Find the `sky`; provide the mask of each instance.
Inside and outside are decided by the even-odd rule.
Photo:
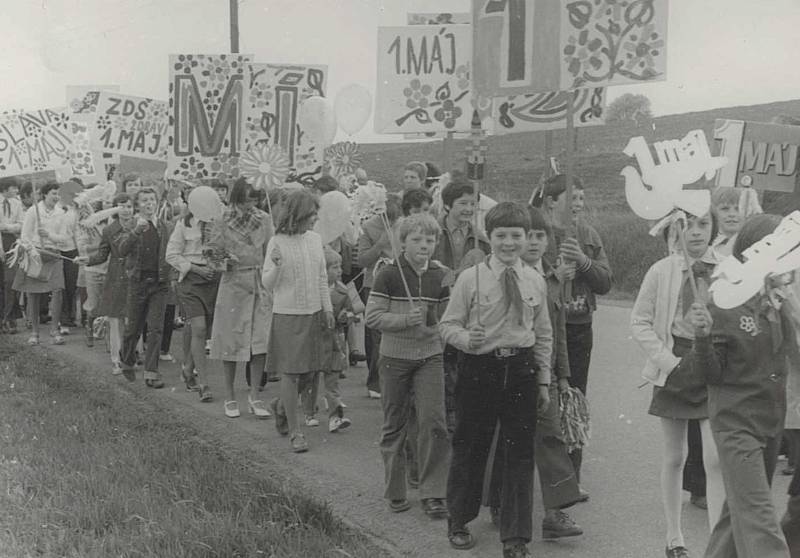
[[[229,51],[229,0],[3,0],[5,26],[0,36],[0,71],[4,77],[0,95],[0,110],[53,108],[64,103],[66,84],[118,84],[124,93],[161,99],[167,98],[169,53],[221,53]],[[667,81],[609,88],[609,100],[628,91],[649,96],[654,114],[663,115],[800,98],[800,72],[793,71],[800,16],[800,0],[670,0]],[[329,69],[328,96],[350,83],[359,83],[374,92],[376,79],[375,56],[377,26],[405,25],[407,12],[468,12],[470,0],[240,0],[240,52],[254,54],[257,62],[327,64]],[[351,139],[365,143],[391,141],[398,137],[373,134],[371,121]]]

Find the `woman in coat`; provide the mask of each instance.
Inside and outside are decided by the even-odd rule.
[[[211,339],[210,358],[223,361],[227,392],[227,398],[224,403],[226,417],[235,418],[240,415],[234,389],[234,381],[237,362],[251,362],[252,377],[248,403],[249,412],[261,419],[272,415],[258,397],[258,390],[264,372],[269,335],[270,312],[265,297],[261,276],[265,246],[274,232],[270,215],[256,208],[259,198],[258,192],[243,179],[238,179],[230,192],[230,205],[221,219],[214,223],[209,244],[210,258],[222,271],[215,307]]]

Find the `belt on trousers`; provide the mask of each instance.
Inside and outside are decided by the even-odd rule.
[[[532,349],[531,347],[504,347],[502,348],[497,348],[488,353],[480,354],[476,354],[464,353],[467,357],[482,358],[490,357],[499,360],[504,360],[523,355],[527,355]]]

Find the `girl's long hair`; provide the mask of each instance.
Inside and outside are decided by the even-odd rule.
[[[316,214],[319,208],[319,204],[317,198],[312,194],[305,190],[297,190],[288,195],[286,201],[277,217],[276,234],[294,235],[300,233],[303,223]]]

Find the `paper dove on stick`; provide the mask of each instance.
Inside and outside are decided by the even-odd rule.
[[[677,208],[697,216],[705,215],[710,210],[710,193],[708,189],[696,190],[685,190],[684,186],[695,182],[704,176],[709,180],[727,163],[727,157],[712,157],[708,145],[705,134],[701,129],[689,132],[682,140],[671,140],[653,143],[659,163],[654,162],[650,149],[642,136],[631,138],[623,152],[629,156],[636,157],[641,173],[631,166],[626,166],[621,173],[625,179],[626,197],[630,206],[635,213],[644,219],[655,220],[661,219]]]
[[[715,280],[709,290],[716,305],[721,308],[726,309],[737,307],[747,301],[764,287],[765,279],[771,275],[779,275],[800,269],[800,211],[795,211],[782,219],[774,232],[766,236],[742,252],[745,262],[740,262],[734,255],[729,256],[718,265],[712,276]]]

